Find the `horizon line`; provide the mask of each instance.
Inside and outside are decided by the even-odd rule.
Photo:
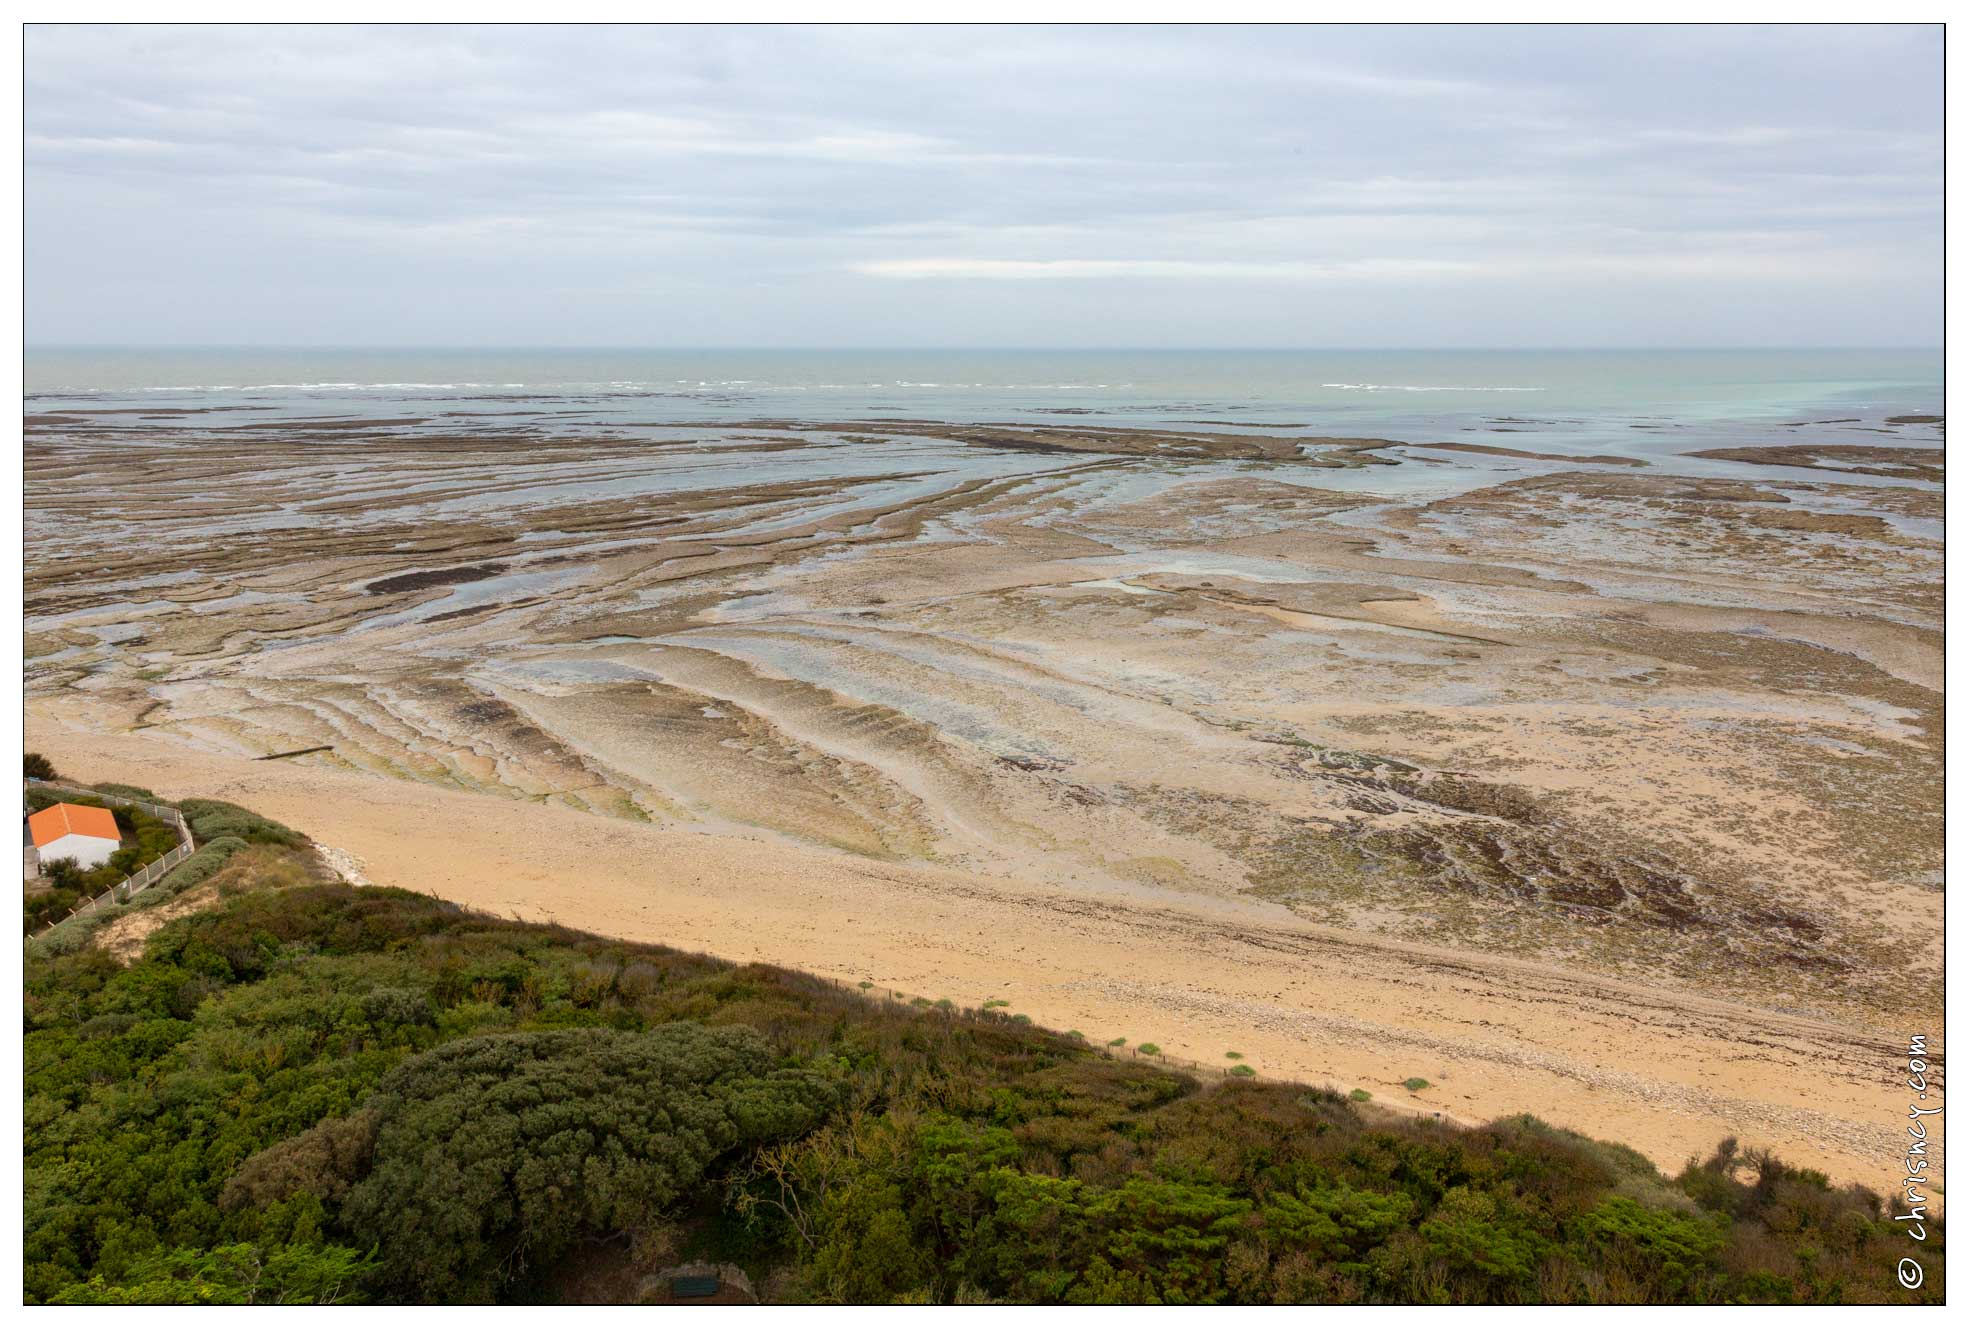
[[[1821,343],[1799,344],[1711,343],[1457,345],[1453,344],[1303,345],[1138,345],[1078,346],[1001,344],[916,346],[875,344],[830,346],[826,345],[714,344],[675,345],[619,343],[545,343],[229,342],[128,342],[47,341],[22,343],[23,352],[67,350],[497,351],[762,352],[887,353],[953,352],[1102,353],[1181,353],[1200,352],[1285,353],[1450,351],[1470,353],[1692,351],[1946,351],[1943,343]]]

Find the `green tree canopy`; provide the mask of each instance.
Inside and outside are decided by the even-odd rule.
[[[810,1130],[834,1102],[833,1085],[817,1073],[777,1069],[769,1044],[749,1027],[712,1029],[682,1022],[639,1032],[592,1029],[501,1034],[460,1040],[411,1058],[384,1077],[370,1105],[380,1115],[371,1170],[349,1193],[343,1215],[351,1229],[379,1247],[385,1278],[431,1298],[488,1297],[530,1261],[551,1259],[584,1235],[603,1235],[644,1224],[699,1181],[708,1165],[730,1149]]]

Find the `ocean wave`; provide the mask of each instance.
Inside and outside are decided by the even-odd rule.
[[[1136,386],[1131,383],[1006,383],[897,380],[862,383],[779,383],[754,379],[674,379],[658,381],[620,380],[585,382],[387,382],[319,381],[243,384],[150,385],[134,388],[76,388],[38,395],[57,396],[72,393],[136,392],[162,394],[311,392],[320,393],[503,391],[648,393],[688,395],[692,392],[745,389],[764,392],[871,391],[902,389],[937,391],[1042,392],[1079,391],[1126,391]],[[1374,385],[1326,385],[1367,387]]]
[[[525,383],[497,383],[462,382],[450,383],[416,382],[363,383],[353,382],[307,382],[236,385],[176,385],[143,387],[140,391],[162,393],[291,391],[351,391],[490,390],[505,390],[525,388]],[[110,391],[110,389],[88,389],[88,391]]]
[[[1134,387],[1132,383],[1117,384],[1099,383],[1044,383],[1022,384],[984,383],[950,383],[897,380],[892,385],[870,384],[871,388],[890,386],[907,388],[1002,391],[1059,391],[1122,390]]]
[[[1536,386],[1474,386],[1349,383],[1322,383],[1321,388],[1354,391],[1452,392],[1539,392],[1547,389]]]

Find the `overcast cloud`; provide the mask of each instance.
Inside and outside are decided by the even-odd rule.
[[[30,342],[862,346],[1902,345],[1938,343],[1941,330],[1941,40],[1939,28],[303,28],[32,28],[26,34],[27,317]]]

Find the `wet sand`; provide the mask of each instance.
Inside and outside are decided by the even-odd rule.
[[[1614,469],[1590,458],[1210,429],[764,421],[567,435],[539,423],[207,420],[191,428],[73,413],[41,417],[28,437],[28,736],[72,773],[237,798],[363,860],[368,877],[502,910],[970,1002],[1000,995],[1037,1020],[1213,1061],[1235,1048],[1260,1067],[1406,1099],[1403,1078],[1432,1080],[1420,1103],[1467,1119],[1525,1110],[1642,1147],[1667,1167],[1733,1133],[1860,1181],[1892,1163],[1892,1054],[1913,1026],[1940,1037],[1941,490],[1900,466],[1834,474],[1714,456]]]

